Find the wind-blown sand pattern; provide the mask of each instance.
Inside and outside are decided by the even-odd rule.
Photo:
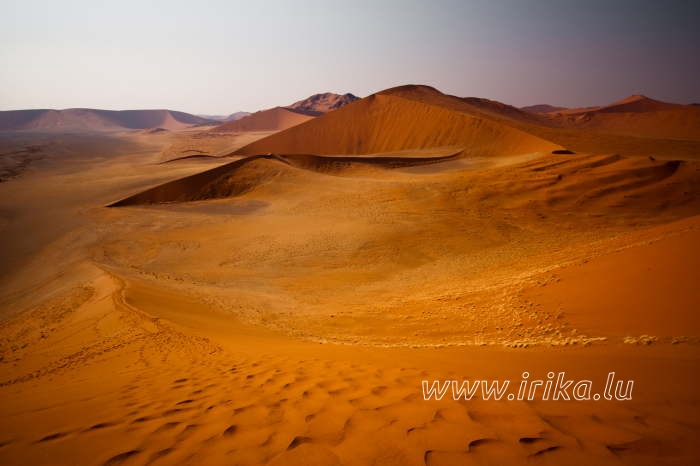
[[[690,144],[681,149],[650,137],[641,157],[628,136],[559,126],[542,117],[491,101],[452,98],[425,87],[409,86],[374,95],[272,135],[230,136],[198,149],[210,157],[186,158],[186,146],[211,140],[186,132],[41,138],[42,156],[0,187],[0,310],[0,464],[164,465],[169,464],[313,465],[578,464],[695,464],[700,456],[699,435],[700,298],[694,278],[700,265],[700,166]],[[422,400],[421,380],[519,380],[524,370],[541,379],[551,370],[603,386],[608,371],[635,382],[632,401],[550,401]],[[11,143],[25,148],[26,140],[14,135]],[[584,152],[577,143],[602,148]]]

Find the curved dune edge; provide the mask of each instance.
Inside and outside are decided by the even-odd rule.
[[[362,157],[343,156],[329,157],[302,154],[286,155],[271,154],[250,156],[203,172],[163,184],[108,205],[108,207],[117,207],[131,205],[194,201],[238,196],[250,191],[282,175],[288,176],[300,171],[306,171],[324,174],[339,174],[351,169],[367,170],[372,169],[390,169],[419,166],[443,162],[455,159],[460,155],[461,151],[451,155],[435,157],[394,157],[390,156]]]

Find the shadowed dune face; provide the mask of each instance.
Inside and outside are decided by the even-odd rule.
[[[498,123],[434,105],[391,95],[376,94],[308,122],[256,142],[238,150],[235,154],[247,155],[261,153],[365,154],[444,146],[461,146],[468,156],[512,155],[554,150],[560,146],[519,130]]]
[[[263,186],[280,177],[289,182],[295,179],[300,183],[304,183],[304,176],[311,176],[315,173],[339,175],[345,174],[366,175],[372,171],[421,166],[449,161],[457,157],[458,153],[453,155],[438,157],[327,157],[311,155],[264,155],[252,156],[181,179],[163,184],[110,205],[114,207],[131,205],[194,201],[238,196]]]
[[[293,171],[288,165],[287,161],[281,158],[260,156],[237,161],[181,179],[166,183],[110,205],[112,207],[141,204],[181,202],[229,197],[240,195],[266,183],[281,175],[293,176]]]

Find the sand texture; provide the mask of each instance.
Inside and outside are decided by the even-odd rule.
[[[592,119],[612,130],[563,121],[578,114],[535,113],[484,99],[451,97],[425,86],[404,86],[374,94],[288,128],[220,133],[194,129],[106,134],[3,133],[0,137],[0,418],[0,464],[15,465],[496,465],[688,465],[700,462],[700,326],[697,276],[700,264],[700,155],[694,144],[700,138],[692,113],[635,99],[620,112],[600,108]],[[525,371],[542,380],[550,370],[603,385],[608,372],[635,383],[632,401],[570,401],[423,400],[421,380],[519,380]],[[659,133],[634,132],[633,112],[657,123]]]

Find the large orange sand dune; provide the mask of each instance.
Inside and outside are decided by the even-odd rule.
[[[366,154],[446,146],[460,147],[465,150],[465,156],[515,155],[559,149],[558,145],[519,130],[497,121],[460,111],[452,107],[453,99],[430,88],[410,86],[419,92],[427,94],[428,98],[412,99],[406,98],[401,88],[395,91],[378,93],[305,123],[251,144],[234,152],[241,155],[265,153],[338,154]]]

